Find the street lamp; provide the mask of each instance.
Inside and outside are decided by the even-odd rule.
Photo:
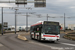
[[[29,13],[31,12],[26,12],[26,15],[22,15],[22,16],[26,16],[26,32],[28,32],[28,17],[31,16],[27,14],[34,14],[34,12]]]
[[[65,31],[65,12],[64,14],[64,33]]]
[[[26,32],[28,32],[28,13],[26,13]]]
[[[20,10],[16,7],[17,8],[11,8],[15,10],[15,33],[16,35],[17,25],[17,11]]]
[[[3,31],[3,26],[4,28],[3,23],[3,6],[2,9],[2,36],[4,32]]]
[[[48,17],[49,17],[47,13],[47,20],[48,22]]]
[[[15,33],[16,35],[16,31],[17,27],[16,29],[17,23],[17,12],[18,8],[15,8]]]
[[[15,8],[15,35],[16,33],[16,27],[17,23],[16,25],[17,19],[16,21],[17,15],[16,16],[18,8]],[[28,31],[28,12],[26,12],[26,31]],[[29,10],[33,8],[29,7],[27,8],[25,8]],[[20,14],[22,13],[17,13]],[[33,14],[32,12],[31,14]],[[12,7],[12,9],[13,9],[13,8]]]
[[[26,32],[28,32],[28,12],[26,12]],[[32,11],[32,8],[30,6],[29,8],[25,8],[29,10],[31,9]]]

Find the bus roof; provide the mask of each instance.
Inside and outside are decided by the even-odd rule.
[[[60,22],[50,21],[42,21],[40,22],[39,22],[33,25],[30,26],[33,26],[43,24],[45,22],[51,22],[58,23]]]
[[[43,24],[41,23],[43,22],[32,25],[30,26],[33,26]]]

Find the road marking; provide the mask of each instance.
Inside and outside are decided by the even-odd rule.
[[[42,46],[50,48],[54,50],[54,49],[61,50],[66,50],[64,48],[56,47],[43,44],[30,41],[28,42],[30,43]]]
[[[62,44],[71,46],[75,46],[75,44],[65,43],[59,43]]]
[[[4,45],[0,44],[0,47]]]

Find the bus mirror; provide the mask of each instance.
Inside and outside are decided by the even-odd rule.
[[[63,29],[61,28],[63,27],[59,26],[60,29]]]
[[[61,26],[58,27],[61,29]]]

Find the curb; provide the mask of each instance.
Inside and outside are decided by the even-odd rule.
[[[20,36],[19,34],[17,38],[22,40],[27,41],[27,39],[24,35],[23,37],[20,33]]]

